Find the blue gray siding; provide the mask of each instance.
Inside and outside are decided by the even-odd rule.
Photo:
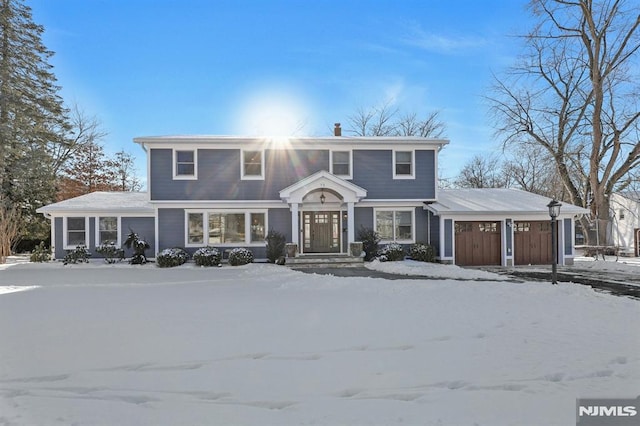
[[[393,154],[391,150],[353,150],[353,183],[367,190],[367,198],[372,199],[435,199],[435,152],[431,150],[425,151],[416,151],[415,156],[416,167],[415,174],[415,179],[393,179]]]
[[[175,247],[184,247],[185,243],[185,214],[184,209],[158,209],[158,227],[160,231],[158,236],[159,250]]]
[[[155,219],[152,217],[122,217],[121,222],[121,242],[124,243],[129,233],[133,231],[138,234],[138,236],[149,244],[150,248],[146,253],[146,257],[155,257]],[[125,249],[125,256],[130,258],[133,254],[133,249]]]
[[[297,182],[301,179],[322,170],[329,170],[329,151],[311,150],[288,151],[276,150],[265,150],[265,180],[241,180],[241,150],[207,149],[198,149],[198,180],[172,180],[172,149],[152,149],[150,154],[151,158],[151,200],[244,200],[279,199],[279,191]]]
[[[53,254],[55,259],[61,259],[65,257],[66,251],[64,250],[63,239],[63,218],[57,217],[53,219],[55,222],[55,231],[54,240],[52,243],[54,246],[55,251]]]
[[[198,149],[198,180],[174,180],[172,176],[172,164],[173,158],[171,149],[150,149],[150,191],[152,200],[244,200],[279,199],[279,191],[318,171],[329,170],[329,150],[265,150],[265,180],[240,180],[241,151],[228,149]],[[393,180],[392,150],[353,150],[353,183],[368,190],[367,198],[380,199],[435,199],[435,150],[416,151],[415,179]]]
[[[291,213],[289,209],[283,209],[269,209],[268,214],[268,223],[269,231],[272,230],[279,232],[285,235],[286,239],[288,242],[292,241],[291,228]]]
[[[507,256],[511,256],[513,255],[513,251],[512,230],[513,223],[512,219],[506,219],[505,236],[506,243],[505,244],[505,252]]]

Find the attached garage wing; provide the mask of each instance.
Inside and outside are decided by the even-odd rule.
[[[514,265],[529,265],[552,264],[552,246],[551,225],[549,221],[520,221],[514,223]]]

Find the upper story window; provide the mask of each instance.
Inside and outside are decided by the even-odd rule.
[[[351,162],[352,155],[352,151],[331,151],[331,173],[338,176],[350,178],[352,177],[351,166],[352,160]]]
[[[414,179],[415,177],[414,171],[415,167],[415,156],[414,151],[393,151],[393,175],[394,179]]]
[[[242,179],[264,179],[264,151],[246,151],[242,150]]]
[[[197,179],[197,150],[173,150],[173,175],[174,179]]]

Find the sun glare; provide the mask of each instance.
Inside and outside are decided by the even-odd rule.
[[[294,136],[301,136],[305,126],[307,114],[304,103],[290,93],[282,91],[272,90],[254,94],[242,103],[236,126],[241,133],[251,136],[259,136],[279,140]]]

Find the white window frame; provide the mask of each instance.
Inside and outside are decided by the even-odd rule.
[[[95,216],[95,243],[96,247],[101,245],[102,243],[100,239],[100,218],[115,217],[117,220],[117,238],[115,243],[117,247],[121,247],[121,216],[111,215],[106,215],[102,216]]]
[[[76,216],[65,216],[63,219],[63,250],[72,250],[76,249],[77,245],[68,245],[68,218],[85,218],[85,240],[84,244],[88,249],[89,245],[89,240],[90,226],[89,216],[83,216],[80,215]]]
[[[405,150],[399,149],[397,150],[393,150],[392,161],[392,167],[393,179],[415,179],[415,170],[416,166],[415,155],[415,150]],[[396,152],[411,152],[411,174],[396,174]]]
[[[240,166],[241,176],[241,180],[264,180],[265,172],[265,149],[248,149],[246,150],[241,150],[241,162]],[[245,175],[245,152],[261,152],[261,171],[260,175]]]
[[[351,150],[331,150],[330,153],[330,173],[331,173],[342,178],[348,179],[352,179],[353,173],[353,151]],[[334,173],[334,159],[333,154],[336,152],[347,152],[349,157],[349,173],[345,175],[339,174]]]
[[[268,232],[268,209],[186,209],[184,216],[184,247],[191,247],[195,248],[208,246],[221,247],[231,247],[246,246],[261,247],[266,246],[266,241],[256,242],[251,242],[251,214],[259,213],[264,215],[264,222],[265,238]],[[208,244],[209,233],[209,214],[238,214],[240,213],[244,214],[245,238],[244,242],[220,243]],[[203,243],[189,243],[188,239],[189,233],[189,227],[188,218],[190,213],[203,214]]]
[[[392,212],[392,219],[393,223],[392,225],[393,239],[382,239],[380,243],[390,243],[394,242],[402,244],[412,244],[416,242],[416,231],[415,208],[374,208],[373,215],[373,225],[372,229],[378,232],[377,225],[377,212]],[[396,235],[396,212],[411,212],[411,239],[398,239]]]
[[[180,149],[174,148],[172,152],[172,164],[173,172],[172,172],[174,180],[197,180],[198,168],[198,149],[184,148]],[[189,151],[193,152],[194,158],[194,171],[193,175],[178,175],[177,173],[178,169],[177,164],[177,152],[187,152]]]

